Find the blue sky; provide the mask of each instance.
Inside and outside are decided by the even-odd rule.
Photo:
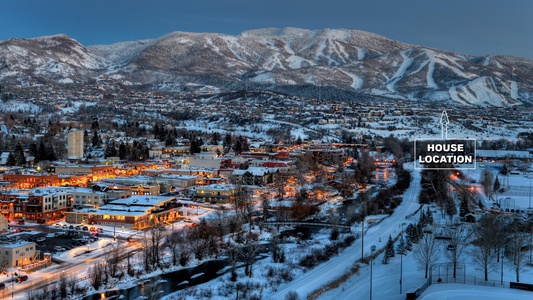
[[[357,29],[376,33],[399,41],[475,55],[512,55],[533,58],[533,0],[369,0],[267,0],[148,0],[17,0],[3,1],[0,13],[0,40],[18,37],[23,38],[62,33],[69,35],[85,45],[104,44],[157,37],[173,31],[208,32],[236,34],[246,30],[268,27],[296,27],[310,29],[337,28]]]

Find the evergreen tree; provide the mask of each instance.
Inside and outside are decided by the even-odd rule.
[[[232,137],[230,133],[226,133],[223,143],[223,147],[225,151],[226,152],[227,152],[231,149],[232,145]]]
[[[21,166],[26,164],[26,160],[25,158],[24,151],[20,143],[18,143],[15,147],[14,153],[16,164],[16,165]]]
[[[6,164],[8,166],[15,166],[16,164],[15,156],[14,156],[12,152],[10,152],[7,159]]]
[[[426,224],[430,225],[433,224],[433,216],[429,206],[427,207],[426,216]]]
[[[94,147],[98,147],[100,144],[100,138],[97,131],[94,131],[92,139],[92,146]]]
[[[243,136],[239,136],[236,141],[233,147],[233,151],[234,150],[236,154],[241,154],[243,150],[242,137]]]
[[[384,264],[388,264],[390,258],[395,256],[394,243],[390,234],[389,237],[385,250],[384,256],[382,262]]]
[[[464,217],[466,214],[470,213],[469,205],[468,203],[468,199],[465,195],[464,197],[462,197],[460,205],[460,211],[459,215],[460,217]]]
[[[212,135],[210,143],[212,145],[218,145],[220,140],[220,134],[218,132],[214,132]]]
[[[176,138],[174,135],[170,134],[168,134],[165,139],[165,146],[170,147],[175,146],[177,145]]]
[[[29,152],[28,150],[29,155],[34,157],[35,158],[35,162],[38,162],[37,158],[38,152],[38,147],[36,143],[31,143],[29,147]]]
[[[119,149],[118,154],[121,160],[125,160],[126,159],[128,155],[128,151],[127,146],[123,143],[125,142],[121,142],[119,146]]]
[[[116,148],[115,143],[113,140],[109,140],[107,143],[104,154],[105,158],[112,157],[116,157],[118,153]]]
[[[195,138],[191,140],[190,147],[190,153],[192,154],[196,153],[200,153],[201,151],[201,147],[200,140]]]
[[[420,239],[422,228],[419,222],[419,225],[417,225],[409,224],[406,229],[406,231],[408,243],[418,243],[419,239]]]
[[[403,236],[401,237],[396,249],[396,253],[400,255],[405,255],[406,253],[407,248],[406,247],[406,242]]]
[[[497,192],[500,190],[500,184],[499,179],[500,178],[496,177],[493,188],[494,191]]]
[[[45,147],[45,160],[51,161],[55,161],[57,158],[56,152],[53,146],[51,145],[47,145],[49,146]]]
[[[42,138],[39,143],[37,154],[35,157],[35,158],[37,162],[42,161],[46,159],[46,147]]]
[[[408,251],[411,251],[412,249],[412,243],[410,239],[406,239],[405,245],[405,249]]]

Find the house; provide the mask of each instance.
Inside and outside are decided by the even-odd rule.
[[[196,187],[196,193],[195,197],[203,200],[208,202],[225,203],[230,202],[231,198],[236,195],[238,190],[237,186],[229,184],[211,184],[213,185],[208,185]]]
[[[233,175],[233,182],[237,184],[248,185],[257,185],[262,186],[273,182],[273,173],[276,173],[278,171],[275,168],[271,169],[263,167],[250,167],[245,170],[234,170]]]

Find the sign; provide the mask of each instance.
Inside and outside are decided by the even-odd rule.
[[[447,133],[447,129],[449,121],[445,110],[442,114],[440,122],[442,134],[440,139],[416,139],[414,146],[414,160],[416,169],[463,169],[467,170],[476,168],[476,139],[448,139]]]

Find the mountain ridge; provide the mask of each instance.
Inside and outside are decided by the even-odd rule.
[[[11,39],[0,42],[0,82],[27,84],[31,82],[46,82],[80,84],[103,75],[133,86],[149,86],[155,90],[163,86],[177,90],[191,83],[202,86],[212,86],[223,89],[250,87],[293,89],[303,86],[331,87],[337,90],[394,99],[428,101],[447,101],[465,105],[505,107],[519,105],[531,105],[533,101],[533,60],[512,56],[473,56],[400,42],[372,33],[359,30],[341,29],[325,29],[315,30],[288,27],[284,28],[263,28],[244,31],[237,35],[213,33],[172,32],[157,38],[102,45],[84,46],[72,38],[63,34],[27,39]]]

